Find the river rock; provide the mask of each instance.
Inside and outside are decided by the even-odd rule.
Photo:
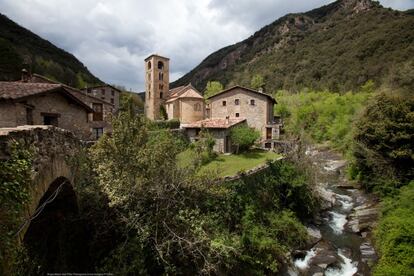
[[[379,211],[377,207],[372,205],[373,204],[365,204],[361,206],[359,206],[354,208],[352,213],[350,214],[349,219],[347,225],[354,233],[358,233],[367,229],[371,229],[376,222],[377,221],[378,213]]]
[[[337,262],[338,262],[339,258],[339,257],[333,247],[327,242],[323,240],[322,240],[314,247],[316,251],[316,254],[312,259],[310,263],[310,267],[315,266],[317,266],[321,268],[324,267],[328,266]]]
[[[370,242],[365,242],[360,245],[361,260],[364,262],[370,262],[372,263],[376,261],[377,259],[377,255],[374,248]]]
[[[322,186],[320,186],[316,188],[317,193],[321,199],[321,209],[324,210],[331,208],[335,205],[336,201],[335,193],[331,191],[328,190]]]
[[[309,244],[309,246],[312,246],[316,244],[322,239],[322,235],[319,229],[318,229],[314,226],[310,226],[306,228],[307,230],[308,235],[309,239],[308,238]]]

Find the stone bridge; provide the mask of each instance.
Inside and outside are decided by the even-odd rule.
[[[0,128],[0,161],[10,157],[10,146],[13,141],[17,142],[22,146],[27,147],[33,150],[33,170],[31,184],[29,188],[29,200],[22,215],[22,224],[18,237],[22,241],[29,227],[31,220],[39,206],[43,204],[45,200],[49,199],[49,195],[57,194],[56,190],[59,189],[60,197],[64,196],[66,200],[64,204],[70,204],[72,209],[77,209],[76,196],[73,189],[74,181],[74,173],[67,159],[77,154],[82,146],[82,142],[78,139],[69,131],[51,126],[22,126],[14,128]]]

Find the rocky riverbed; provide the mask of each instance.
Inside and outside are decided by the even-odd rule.
[[[317,176],[318,186],[316,190],[321,199],[321,211],[308,226],[308,232],[311,238],[308,247],[291,253],[292,264],[285,274],[292,276],[297,275],[333,276],[370,275],[372,265],[377,261],[377,255],[372,245],[372,230],[377,220],[378,212],[378,202],[376,198],[363,192],[346,179],[345,171],[346,163],[338,153],[327,149],[310,149],[306,152],[318,169]]]

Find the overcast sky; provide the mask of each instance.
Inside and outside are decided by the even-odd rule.
[[[136,91],[143,91],[143,59],[154,52],[170,58],[171,80],[175,80],[199,64],[207,55],[223,47],[243,40],[265,25],[288,13],[295,12],[303,12],[334,1],[327,0],[145,0],[0,0],[0,11],[14,21],[74,55],[89,68],[92,73],[107,83],[123,85]],[[404,10],[414,7],[414,0],[380,0],[383,6]]]

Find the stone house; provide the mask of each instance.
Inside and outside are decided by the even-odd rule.
[[[89,139],[91,135],[89,125],[89,114],[93,112],[92,108],[71,93],[64,85],[51,83],[8,82],[0,82],[0,127],[14,127],[24,125],[52,125],[72,131],[78,137],[82,139]]]
[[[233,127],[244,124],[246,123],[246,119],[240,118],[227,118],[223,119],[206,119],[192,123],[183,125],[191,142],[197,141],[199,138],[199,134],[201,130],[207,131],[215,140],[215,144],[213,150],[219,153],[230,153],[234,152],[234,148],[230,136],[230,132]]]
[[[167,115],[167,119],[177,119],[183,124],[199,121],[204,119],[205,109],[204,99],[202,95],[190,84],[186,86],[181,86],[170,90],[167,98],[165,102],[165,108]]]
[[[109,103],[113,104],[116,112],[119,108],[120,106],[120,95],[122,91],[115,87],[107,84],[103,85],[102,85],[91,87],[83,88],[82,91],[86,92],[86,94],[93,96]]]
[[[261,134],[261,143],[263,147],[272,148],[274,140],[279,139],[279,125],[276,121],[273,114],[274,106],[276,104],[276,100],[271,96],[262,92],[239,86],[234,86],[208,98],[207,112],[209,119],[223,119],[227,117],[231,119],[245,119],[248,126],[257,129]]]
[[[62,85],[65,89],[67,91],[93,109],[93,112],[88,115],[88,122],[90,130],[90,135],[88,140],[96,140],[105,133],[112,133],[112,127],[110,123],[110,117],[115,113],[117,109],[115,105],[107,101],[101,97],[95,97],[93,94],[95,93],[89,93],[85,90],[80,90],[55,81],[50,79],[46,77],[35,73],[30,75],[23,69],[22,82],[35,83],[42,83],[57,84]],[[115,93],[114,102],[119,105],[119,90],[112,88],[118,92]],[[107,95],[111,95],[113,94],[108,92]]]

